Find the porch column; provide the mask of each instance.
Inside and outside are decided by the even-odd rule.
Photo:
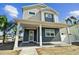
[[[15,50],[18,46],[18,42],[19,36],[19,29],[20,23],[17,23],[17,28],[15,40],[14,44],[14,48]]]
[[[42,47],[42,26],[40,24],[39,28],[40,38],[40,47]]]

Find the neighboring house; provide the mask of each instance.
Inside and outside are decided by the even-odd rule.
[[[79,22],[77,21],[79,21],[76,17],[72,16],[70,17],[69,17],[65,19],[65,23],[69,25],[68,28],[64,28],[59,31],[64,34],[60,36],[62,37],[62,40],[63,42],[70,43],[71,44],[75,42],[79,42],[79,24],[78,26]],[[67,32],[67,30],[68,30],[68,31]]]
[[[10,21],[9,26],[6,31],[6,37],[7,41],[14,41],[16,34],[16,28],[17,26],[15,22],[11,22]],[[22,39],[21,37],[23,37],[22,33],[23,35],[22,27],[20,27],[19,30],[20,31],[19,34],[20,34],[19,37],[20,37],[19,41],[23,40]]]
[[[77,21],[78,21],[76,17],[72,16],[70,17],[65,20],[66,21],[66,25],[67,24],[70,26],[74,25],[78,23]]]
[[[56,11],[53,9],[49,7],[44,4],[34,4],[36,5],[26,6],[25,6],[22,8],[23,12],[23,18],[21,19],[15,19],[15,20],[17,24],[17,30],[15,42],[15,47],[18,47],[19,31],[19,27],[22,26],[22,30],[24,30],[23,38],[23,42],[21,43],[25,42],[23,43],[29,43],[30,45],[30,42],[39,44],[41,47],[43,43],[57,42],[61,42],[60,29],[68,26],[65,24],[59,23],[58,15],[57,11]]]

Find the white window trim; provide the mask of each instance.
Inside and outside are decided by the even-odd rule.
[[[45,29],[45,37],[51,37],[55,37],[55,29]],[[46,32],[49,32],[49,34],[54,33],[54,36],[50,35],[51,36],[48,36]],[[52,33],[52,31],[53,31],[53,32]]]

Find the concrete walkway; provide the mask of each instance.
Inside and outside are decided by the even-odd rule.
[[[20,55],[38,55],[36,49],[34,48],[27,47],[29,48],[23,48],[21,52],[20,51]]]
[[[39,47],[36,46],[34,47],[21,47],[17,49],[21,49],[22,51],[21,50],[20,55],[38,55],[38,54],[35,48],[41,48],[38,46]],[[43,47],[55,47],[58,46],[56,47],[61,46],[70,46],[70,44],[68,44],[60,42],[58,43],[59,42],[55,43],[57,42],[53,43],[53,45],[43,45]]]

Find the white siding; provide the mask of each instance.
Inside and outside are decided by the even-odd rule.
[[[38,9],[33,9],[29,10],[24,10],[23,13],[23,19],[31,20],[35,19],[33,20],[40,20],[40,13]],[[35,15],[30,15],[29,12],[35,12]]]
[[[64,33],[63,35],[61,34],[61,38],[62,42],[67,42],[65,43],[74,42],[79,42],[79,28],[77,26],[73,26],[69,28],[69,32],[70,34],[68,38],[68,36],[66,28],[60,29],[60,33]]]
[[[28,12],[29,11],[25,10],[23,12],[23,19],[27,19],[26,18]]]
[[[38,20],[45,21],[44,13],[49,13],[54,15],[54,20],[56,23],[59,22],[58,19],[58,15],[54,12],[50,10],[43,10],[43,11],[41,10],[46,8],[42,8],[40,9],[36,8],[36,9],[24,10],[23,11],[23,19],[30,20],[36,20],[34,21]],[[36,13],[35,17],[34,15],[30,15],[29,12],[30,11],[31,12],[35,12]]]
[[[56,23],[58,23],[59,22],[58,15],[55,15],[54,13],[54,18]]]
[[[41,12],[41,20],[44,21],[45,21],[44,12]]]
[[[79,28],[76,26],[74,26],[70,28],[70,31],[73,36],[74,36],[74,40],[71,42],[79,42]]]

